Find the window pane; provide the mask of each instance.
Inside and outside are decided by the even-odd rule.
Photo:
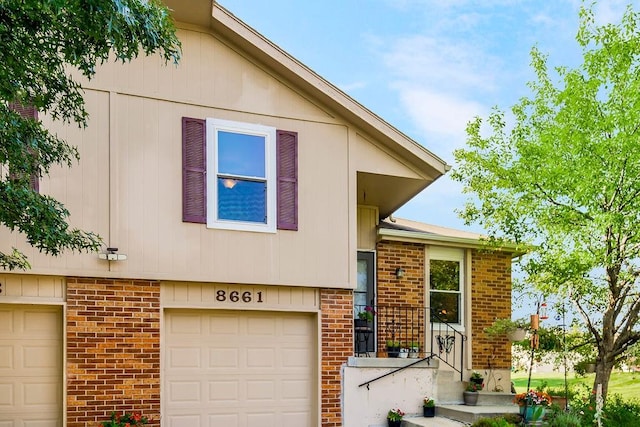
[[[440,319],[448,323],[460,323],[460,316],[459,305],[460,295],[456,293],[445,293],[434,291],[430,292],[430,306],[433,314],[437,314]]]
[[[432,260],[430,262],[430,288],[439,290],[460,291],[460,261]]]
[[[218,131],[218,173],[236,175],[256,177],[265,177],[265,136],[250,135],[223,131]]]
[[[232,179],[219,178],[217,187],[218,193],[218,219],[262,223],[266,223],[266,183],[262,182],[247,181]]]

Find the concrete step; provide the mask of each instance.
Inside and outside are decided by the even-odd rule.
[[[498,392],[480,391],[479,393],[477,405],[480,406],[507,406],[514,405],[513,400],[516,394],[502,392]]]
[[[401,426],[404,427],[457,427],[466,426],[466,424],[453,420],[438,416],[430,418],[418,417],[405,417]]]
[[[438,417],[442,417],[457,421],[462,423],[471,424],[481,418],[499,416],[507,414],[519,414],[519,407],[513,403],[508,405],[480,405],[476,406],[458,405],[437,405],[436,410],[436,414]]]

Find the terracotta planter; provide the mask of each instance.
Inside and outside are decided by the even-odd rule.
[[[464,391],[463,394],[464,401],[465,405],[472,406],[476,406],[478,400],[479,394],[478,392],[474,392]]]

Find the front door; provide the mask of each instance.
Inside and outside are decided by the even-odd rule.
[[[371,311],[375,306],[375,257],[373,252],[359,252],[357,263],[357,286],[354,295],[354,319],[358,319],[358,314],[364,311],[370,306]],[[356,354],[361,354],[375,351],[375,335],[373,332],[375,329],[375,316],[374,321],[370,323],[371,330],[356,329],[354,336],[355,342],[355,350]]]

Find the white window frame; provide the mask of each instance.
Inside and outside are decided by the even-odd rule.
[[[428,305],[431,306],[431,294],[432,288],[430,280],[430,266],[431,260],[452,261],[457,261],[459,264],[459,292],[433,290],[437,292],[448,293],[459,293],[460,297],[459,306],[459,323],[449,323],[453,326],[463,328],[465,324],[465,319],[466,305],[465,301],[466,277],[465,249],[436,247],[431,246],[428,251],[429,273],[427,277],[429,282],[428,295]],[[438,323],[434,319],[434,323]]]
[[[276,128],[267,126],[212,118],[206,118],[206,133],[207,189],[207,227],[211,228],[244,231],[275,233],[276,231]],[[218,173],[218,137],[218,131],[223,131],[264,137],[265,141],[266,208],[267,222],[261,223],[218,219],[218,185],[217,181]]]

